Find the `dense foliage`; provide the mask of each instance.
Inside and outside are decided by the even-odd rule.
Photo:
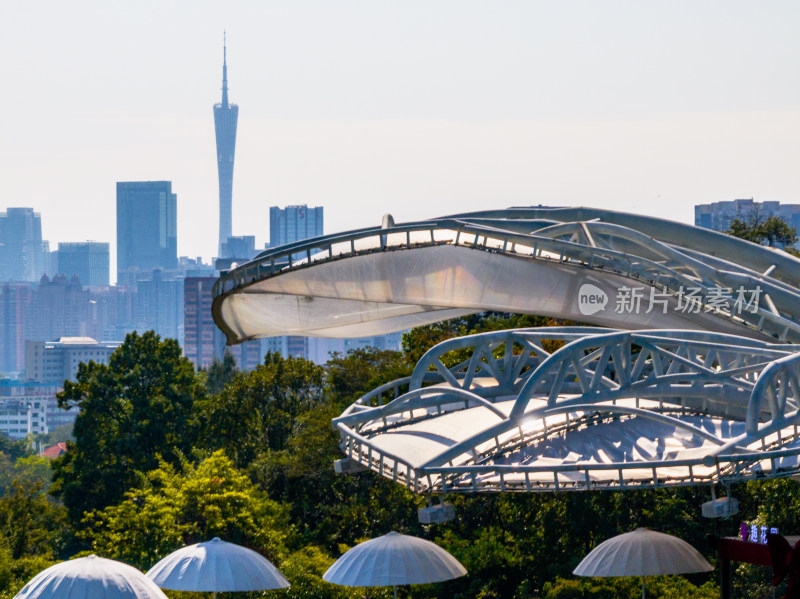
[[[700,518],[699,505],[710,497],[708,489],[689,488],[618,493],[506,494],[447,497],[456,505],[456,521],[436,526],[420,526],[416,511],[426,500],[370,472],[347,476],[335,475],[331,463],[341,455],[329,420],[360,395],[388,381],[407,376],[416,360],[435,343],[451,336],[501,328],[553,324],[542,319],[496,314],[480,314],[413,330],[404,339],[404,352],[363,349],[332,357],[324,368],[303,360],[267,355],[262,365],[250,372],[236,372],[229,359],[197,374],[174,342],[149,333],[128,336],[107,366],[82,365],[75,382],[66,385],[59,402],[81,407],[67,455],[52,463],[33,455],[28,444],[0,439],[0,599],[11,598],[27,579],[54,561],[91,551],[146,569],[178,547],[216,536],[254,548],[276,563],[293,583],[285,597],[391,597],[386,589],[348,589],[323,583],[320,576],[343,551],[360,541],[395,530],[432,539],[453,553],[466,567],[470,575],[448,583],[402,589],[403,596],[426,598],[508,598],[637,597],[641,582],[628,579],[576,579],[570,572],[590,549],[611,536],[642,525],[678,535],[715,560],[705,535],[734,534],[739,521],[711,521]],[[745,484],[732,491],[740,501],[742,519],[775,525],[788,532],[800,531],[800,486],[792,480]],[[648,579],[648,596],[705,598],[718,595],[717,574]],[[735,576],[740,596],[758,596],[768,582],[762,568],[741,568]]]
[[[81,408],[73,429],[75,442],[69,444],[69,452],[55,462],[52,493],[63,500],[74,524],[79,523],[84,513],[119,502],[134,482],[138,472],[146,472],[158,466],[159,458],[174,463],[182,453],[187,453],[197,446],[198,416],[196,406],[206,393],[192,365],[181,353],[181,349],[176,340],[162,340],[152,331],[139,336],[135,333],[129,334],[122,346],[111,355],[108,366],[92,362],[80,365],[75,382],[67,381],[58,397],[59,406]]]
[[[764,217],[758,213],[747,219],[734,219],[731,223],[728,234],[762,245],[782,248],[794,255],[798,255],[797,250],[791,246],[798,242],[797,228],[789,225],[786,221],[776,216]]]

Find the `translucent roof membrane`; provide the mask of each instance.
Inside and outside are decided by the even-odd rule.
[[[252,261],[223,274],[216,285],[213,309],[215,321],[226,334],[229,343],[283,334],[337,337],[380,334],[483,310],[496,310],[538,314],[627,329],[680,328],[726,332],[765,339],[800,343],[800,261],[790,255],[711,231],[669,221],[602,210],[536,208],[475,213],[383,228],[377,227],[315,238],[266,251]]]

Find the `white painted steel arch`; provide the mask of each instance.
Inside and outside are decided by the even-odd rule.
[[[799,474],[800,338],[800,259],[725,235],[661,219],[583,208],[524,208],[473,213],[421,222],[364,229],[276,248],[223,275],[215,286],[214,318],[232,343],[279,334],[354,336],[379,334],[482,310],[535,313],[612,328],[556,328],[497,332],[446,341],[425,354],[410,377],[383,386],[361,398],[334,421],[347,457],[418,492],[614,489],[733,481]]]

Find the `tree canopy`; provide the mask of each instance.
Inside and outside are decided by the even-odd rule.
[[[176,340],[162,340],[153,331],[142,334],[130,333],[120,347],[112,353],[108,365],[94,363],[80,364],[75,382],[66,381],[63,391],[58,395],[59,407],[79,406],[80,410],[73,428],[74,442],[68,443],[68,452],[55,462],[52,492],[63,500],[74,523],[80,522],[84,513],[118,503],[136,480],[136,471],[145,472],[157,468],[159,457],[169,463],[177,463],[179,455],[188,454],[196,446],[199,427],[195,404],[204,396],[205,391],[191,364],[183,355]]]
[[[324,369],[306,360],[292,358],[284,359],[278,354],[267,353],[263,364],[251,371],[236,373],[219,394],[208,397],[198,405],[203,421],[203,443],[210,447],[224,449],[238,467],[245,467],[266,450],[278,451],[284,448],[296,427],[300,414],[313,409],[321,403],[324,383]]]
[[[184,459],[177,467],[161,460],[159,467],[143,475],[135,487],[127,491],[122,502],[86,514],[81,536],[90,542],[92,549],[100,554],[124,561],[145,570],[169,553],[183,546],[219,537],[227,541],[258,548],[274,561],[285,553],[285,540],[289,531],[286,508],[270,499],[242,472],[235,468],[232,461],[220,450],[201,461],[197,466]]]
[[[734,236],[762,245],[766,244],[771,247],[788,248],[798,242],[797,228],[790,225],[780,218],[775,216],[765,218],[737,219],[733,220],[727,233]]]

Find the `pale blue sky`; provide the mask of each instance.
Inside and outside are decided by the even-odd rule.
[[[52,243],[93,239],[115,243],[115,181],[170,179],[178,196],[180,254],[211,256],[216,247],[218,201],[212,106],[220,97],[223,28],[227,29],[230,98],[241,106],[234,183],[233,234],[255,234],[261,247],[268,236],[268,206],[304,203],[325,206],[326,233],[379,223],[385,211],[404,221],[481,208],[531,204],[604,206],[691,222],[694,203],[749,197],[800,204],[800,3],[794,1],[534,2],[227,1],[45,2],[3,1],[0,12],[3,93],[0,97],[0,207],[32,206],[42,213],[44,234]]]

